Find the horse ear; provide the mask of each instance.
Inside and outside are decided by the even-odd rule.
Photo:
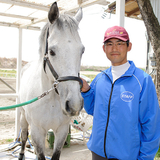
[[[80,22],[83,16],[82,8],[80,7],[78,11],[74,17],[78,22]]]
[[[57,4],[57,2],[54,2],[51,6],[49,11],[48,14],[48,18],[50,22],[51,23],[53,23],[57,18],[58,20],[59,14],[59,10]]]

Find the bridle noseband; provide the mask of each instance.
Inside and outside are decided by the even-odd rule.
[[[70,80],[77,81],[80,83],[80,88],[82,88],[83,84],[83,82],[79,76],[79,72],[78,74],[78,77],[74,76],[69,76],[59,77],[57,73],[50,62],[48,55],[48,43],[49,31],[49,27],[47,30],[46,42],[46,46],[44,59],[43,66],[45,72],[46,74],[46,69],[45,71],[46,64],[47,64],[52,74],[56,80],[53,85],[57,94],[59,94],[57,88],[57,84],[58,86],[59,82],[70,81]]]

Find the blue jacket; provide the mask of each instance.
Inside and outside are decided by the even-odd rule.
[[[121,160],[153,160],[155,155],[158,150],[159,146],[160,134],[160,111],[157,97],[154,84],[151,77],[140,69],[136,68],[133,62],[129,60],[130,68],[122,76],[113,83],[112,82],[112,77],[111,68],[104,71],[97,75],[90,85],[91,89],[85,93],[81,92],[84,99],[84,107],[87,113],[93,116],[93,124],[92,133],[88,142],[87,145],[90,150],[103,157],[114,158]]]

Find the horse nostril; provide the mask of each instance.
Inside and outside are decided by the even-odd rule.
[[[82,102],[81,111],[83,109],[84,103],[84,99]]]
[[[67,100],[65,103],[65,107],[66,113],[67,111],[69,115],[72,116],[79,115],[80,110],[83,108],[83,103],[82,106],[78,106],[81,108],[77,109],[77,107],[75,110],[74,106],[73,106],[71,101]]]
[[[73,109],[70,105],[70,102],[68,101],[66,101],[66,105],[65,108],[67,112],[68,112],[70,116],[74,116],[75,115],[75,111]]]
[[[66,107],[65,107],[67,112],[70,112],[69,101],[66,101]]]

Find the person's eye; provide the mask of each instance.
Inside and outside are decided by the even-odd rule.
[[[113,43],[107,43],[107,46],[113,46]]]
[[[117,42],[117,45],[120,46],[122,45],[122,42]]]

